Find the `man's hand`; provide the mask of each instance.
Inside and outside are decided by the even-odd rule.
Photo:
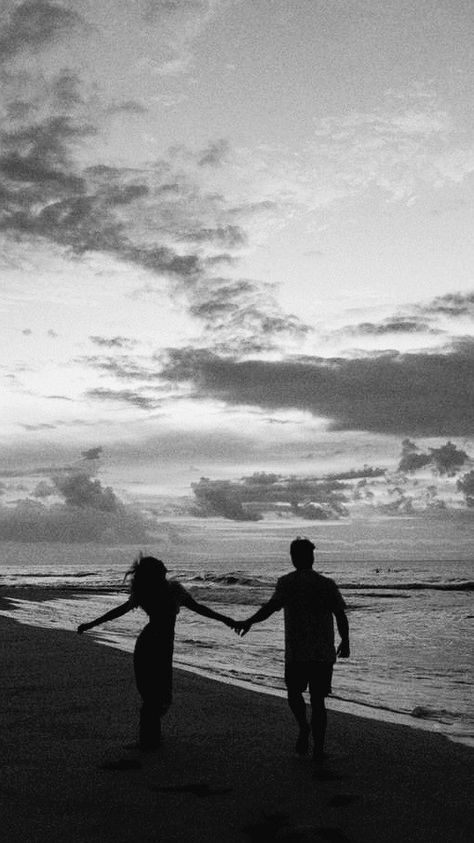
[[[91,628],[90,624],[86,623],[82,624],[80,624],[77,628],[77,633],[80,634],[84,633],[86,631]]]
[[[252,623],[249,619],[244,621],[236,621],[234,624],[234,631],[241,637],[247,634],[251,627]]]
[[[337,650],[337,656],[341,658],[348,658],[350,655],[350,650],[349,641],[341,641],[341,642]]]

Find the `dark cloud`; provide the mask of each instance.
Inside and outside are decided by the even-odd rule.
[[[310,357],[296,358],[277,361],[251,360],[243,361],[230,357],[221,357],[205,349],[188,348],[171,350],[161,375],[172,382],[190,382],[202,398],[213,398],[235,405],[255,406],[267,409],[295,408],[329,420],[332,430],[360,430],[420,436],[462,436],[471,434],[474,423],[474,340],[455,349],[426,353],[401,354],[397,352],[353,359]]]
[[[446,444],[438,448],[430,448],[431,458],[436,468],[440,474],[446,474],[449,476],[453,476],[459,468],[465,464],[469,458],[466,452],[456,447],[452,442],[448,441]]]
[[[140,394],[131,390],[117,390],[102,388],[97,388],[86,391],[86,397],[104,401],[112,401],[125,404],[130,404],[144,410],[155,409],[159,406],[159,402],[155,400]]]
[[[261,212],[269,203],[258,203],[252,208],[230,208],[223,195],[204,191],[196,181],[196,154],[182,149],[169,152],[169,156],[142,170],[103,165],[81,168],[77,154],[78,148],[91,142],[98,131],[96,122],[85,120],[79,81],[72,71],[65,69],[48,82],[48,106],[25,115],[30,122],[9,124],[0,134],[0,172],[2,199],[0,214],[0,229],[15,239],[44,240],[62,247],[77,257],[96,251],[145,270],[179,292],[193,316],[201,320],[205,331],[222,332],[222,338],[213,337],[213,341],[247,353],[270,348],[284,333],[301,339],[310,329],[294,316],[282,313],[270,286],[252,282],[247,291],[237,290],[232,281],[213,277],[216,265],[235,262],[234,252],[246,242],[247,236],[236,217]],[[210,143],[200,156],[199,163],[215,166],[228,150],[225,142]],[[131,102],[120,104],[130,110]]]
[[[160,376],[157,370],[151,370],[138,363],[129,356],[121,355],[120,357],[88,356],[80,358],[80,362],[84,363],[94,368],[109,374],[123,380],[139,381],[143,381],[147,382],[159,380]]]
[[[402,443],[402,449],[401,458],[398,466],[398,470],[403,473],[411,473],[421,469],[428,465],[431,461],[430,455],[420,451],[417,445],[408,439],[405,439]]]
[[[244,231],[240,227],[233,225],[225,225],[213,229],[207,228],[203,228],[182,234],[179,239],[186,242],[203,243],[212,243],[224,248],[235,248],[244,245],[247,241],[247,237]]]
[[[92,541],[108,543],[133,543],[150,540],[150,524],[137,512],[122,503],[110,487],[103,487],[100,481],[92,479],[89,474],[69,469],[68,473],[52,476],[53,486],[43,483],[38,484],[35,491],[36,497],[45,498],[55,495],[62,497],[64,502],[46,506],[38,500],[24,499],[11,506],[0,507],[0,540],[9,541],[87,542]]]
[[[107,110],[108,114],[118,114],[122,113],[134,115],[142,115],[147,113],[148,109],[141,103],[135,100],[129,100],[109,106]]]
[[[198,156],[198,163],[200,167],[208,166],[215,167],[219,166],[224,162],[229,150],[229,144],[225,139],[221,139],[209,144]]]
[[[38,498],[47,498],[52,496],[58,494],[56,486],[45,481],[40,481],[36,486],[33,492],[33,497]]]
[[[254,282],[247,280],[228,281],[224,279],[213,279],[213,283],[203,290],[196,288],[195,300],[190,306],[190,313],[202,321],[206,330],[214,337],[222,332],[226,334],[226,339],[222,344],[223,348],[238,350],[242,354],[267,350],[274,346],[274,340],[284,334],[302,338],[311,331],[311,327],[292,314],[282,314],[272,296],[267,290],[262,296],[262,287]],[[218,348],[218,341],[213,340],[214,347]]]
[[[474,470],[472,470],[462,476],[457,482],[457,487],[460,492],[465,496],[466,503],[470,508],[474,507]]]
[[[81,86],[81,81],[78,75],[73,71],[67,68],[63,68],[52,81],[51,86],[55,105],[60,110],[67,110],[72,109],[83,104],[83,99],[80,92]]]
[[[65,504],[72,507],[87,508],[94,509],[105,512],[117,512],[121,504],[119,500],[110,487],[103,487],[99,479],[93,480],[87,473],[72,473],[68,475],[60,475],[53,478],[56,488],[64,498]]]
[[[103,451],[102,445],[97,447],[94,447],[87,450],[81,452],[81,456],[87,461],[91,460],[91,461],[99,459]]]
[[[437,329],[433,328],[427,320],[413,317],[391,317],[377,323],[369,322],[365,322],[355,325],[349,325],[342,329],[342,333],[347,333],[355,335],[378,336],[382,336],[388,334],[397,334],[404,333],[408,334],[421,333],[437,334],[442,333]]]
[[[227,481],[211,481],[203,477],[199,482],[191,485],[196,498],[197,506],[197,514],[203,517],[219,515],[234,521],[253,521],[260,520],[261,516],[251,513],[243,506],[238,485]]]
[[[134,345],[134,341],[128,338],[120,336],[110,337],[110,338],[93,335],[88,338],[95,344],[100,347],[113,348],[128,348]]]
[[[55,429],[57,425],[49,423],[43,423],[33,424],[23,423],[19,425],[24,429],[28,431],[37,431],[51,429]]]
[[[37,50],[48,47],[73,31],[80,31],[86,28],[85,21],[74,11],[65,7],[58,3],[50,3],[43,0],[28,0],[13,8],[0,36],[0,56],[3,61],[10,59],[20,52],[27,50]]]
[[[421,311],[429,315],[439,315],[453,317],[462,317],[466,316],[470,317],[474,317],[474,292],[470,292],[464,293],[459,292],[455,293],[450,293],[437,297],[427,304],[418,306]]]
[[[245,477],[238,481],[201,479],[198,483],[191,484],[198,506],[198,515],[220,515],[232,520],[258,520],[269,510],[280,512],[286,507],[287,512],[311,520],[326,520],[330,518],[337,518],[348,514],[345,507],[346,497],[343,492],[344,485],[337,481],[328,481],[315,478],[277,475],[258,471],[249,477]]]

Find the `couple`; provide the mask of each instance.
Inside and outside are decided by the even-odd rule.
[[[161,719],[172,703],[172,663],[175,619],[180,607],[184,606],[200,615],[223,622],[243,637],[254,623],[259,623],[283,607],[285,619],[285,679],[289,705],[299,726],[296,753],[303,755],[308,752],[310,732],[313,738],[313,757],[316,765],[322,764],[327,717],[324,698],[331,693],[331,678],[336,655],[346,659],[349,655],[349,630],[344,601],[334,581],[314,572],[314,544],[307,539],[298,537],[290,545],[290,555],[295,570],[278,579],[274,595],[248,620],[236,621],[196,602],[180,583],[166,580],[167,569],[161,561],[152,557],[140,557],[125,576],[131,578],[130,598],[127,602],[92,621],[79,625],[77,632],[81,633],[102,623],[116,619],[139,606],[149,615],[149,622],[137,639],[134,654],[134,668],[137,687],[142,700],[139,729],[139,747],[144,750],[157,749],[161,739]],[[312,711],[311,726],[307,722],[303,693],[309,685]],[[334,645],[333,614],[341,639],[337,652]]]

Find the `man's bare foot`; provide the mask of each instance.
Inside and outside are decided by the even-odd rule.
[[[310,728],[308,725],[306,728],[301,728],[295,746],[295,751],[297,754],[302,756],[308,753],[309,744]]]

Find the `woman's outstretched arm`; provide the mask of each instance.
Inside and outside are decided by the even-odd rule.
[[[126,603],[122,604],[99,617],[91,621],[79,625],[76,631],[80,634],[92,628],[101,624],[118,618],[124,615],[137,606],[135,605],[130,598]]]
[[[185,600],[183,600],[183,605],[192,611],[202,616],[219,621],[232,628],[234,628],[235,622],[232,618],[214,611],[206,606],[197,602],[188,593]]]

